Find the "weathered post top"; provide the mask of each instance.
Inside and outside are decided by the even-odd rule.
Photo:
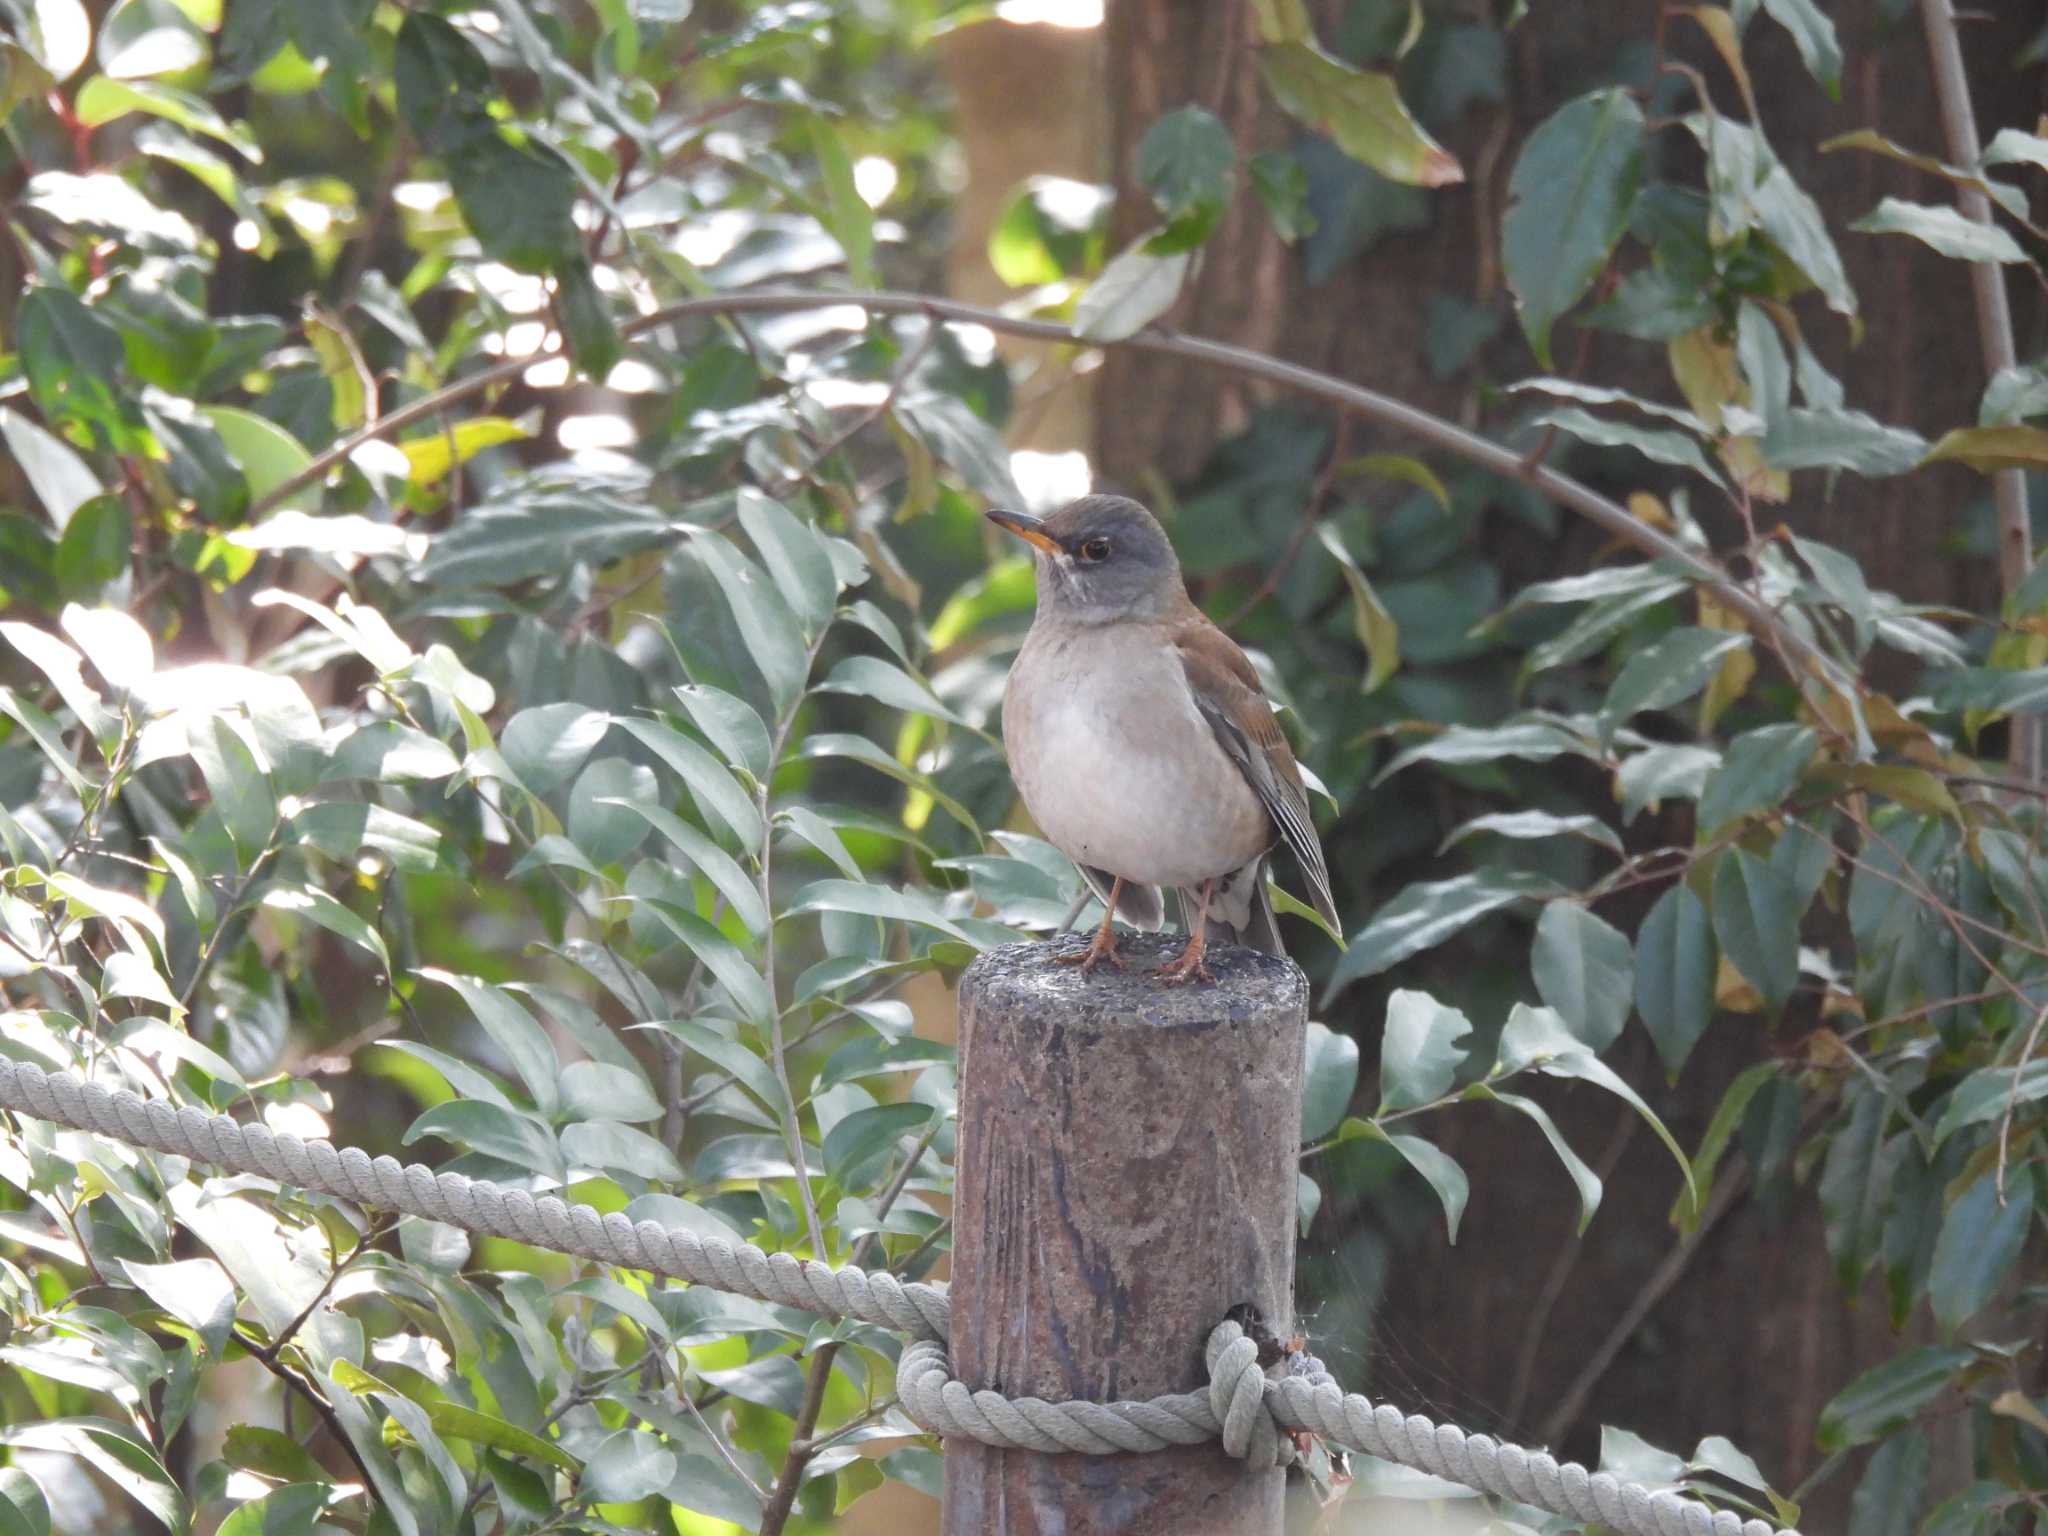
[[[1296,1171],[1308,983],[1291,961],[1233,947],[1210,952],[1216,982],[1168,986],[1144,974],[1178,949],[1173,937],[1124,936],[1125,970],[1055,964],[1053,944],[1008,945],[980,956],[960,981],[960,1122],[951,1295],[953,1372],[971,1387],[1056,1399],[1144,1398],[1203,1386],[1202,1347],[1210,1327],[1244,1304],[1282,1335],[1291,1333]],[[947,1444],[946,1536],[1226,1532],[1260,1536],[1280,1531],[1282,1473],[1248,1471],[1214,1444],[1142,1455],[1095,1457],[1006,1452],[956,1440]]]

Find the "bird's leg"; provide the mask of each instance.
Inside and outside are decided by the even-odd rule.
[[[1215,883],[1214,879],[1204,882],[1200,889],[1195,922],[1187,944],[1178,958],[1152,971],[1153,976],[1171,984],[1183,983],[1191,979],[1214,983],[1215,978],[1203,962],[1206,939],[1206,921]]]
[[[1080,952],[1060,954],[1054,957],[1057,963],[1079,965],[1084,974],[1092,970],[1098,962],[1105,960],[1121,970],[1125,963],[1116,952],[1116,940],[1112,925],[1124,879],[1119,875],[1114,878],[1106,904],[1104,917],[1090,944]]]

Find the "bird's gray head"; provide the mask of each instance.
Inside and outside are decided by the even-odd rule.
[[[1032,544],[1037,552],[1037,599],[1041,613],[1052,612],[1073,623],[1096,623],[1165,617],[1187,602],[1179,562],[1160,524],[1145,507],[1125,497],[1098,495],[1079,498],[1045,519],[1008,510],[989,510],[988,520]]]

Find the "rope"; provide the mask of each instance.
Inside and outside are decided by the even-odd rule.
[[[1318,1361],[1297,1356],[1291,1373],[1275,1380],[1260,1366],[1257,1346],[1234,1321],[1217,1325],[1206,1342],[1207,1389],[1138,1401],[1050,1401],[970,1388],[952,1377],[945,1346],[950,1312],[945,1288],[819,1262],[585,1206],[283,1133],[0,1058],[0,1109],[310,1191],[829,1316],[874,1323],[911,1336],[898,1364],[898,1397],[913,1420],[929,1432],[1003,1448],[1053,1454],[1141,1453],[1220,1440],[1227,1453],[1261,1469],[1290,1465],[1300,1454],[1288,1431],[1306,1434],[1471,1487],[1635,1536],[1800,1536],[1674,1493],[1650,1489],[1343,1392]]]

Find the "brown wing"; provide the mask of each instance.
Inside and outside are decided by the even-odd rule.
[[[1238,765],[1300,864],[1316,910],[1334,930],[1339,928],[1325,860],[1314,828],[1307,793],[1290,746],[1260,688],[1255,669],[1236,643],[1214,625],[1203,620],[1178,626],[1176,642],[1194,700],[1226,754]]]

